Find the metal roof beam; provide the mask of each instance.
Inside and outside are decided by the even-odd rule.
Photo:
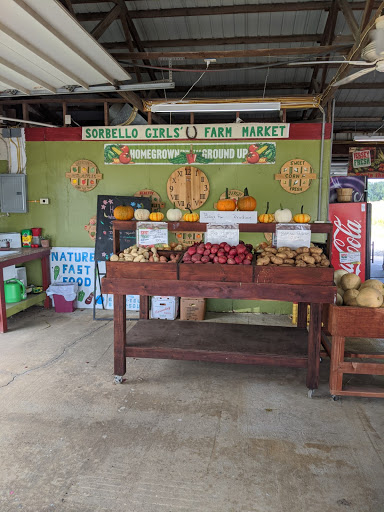
[[[52,59],[46,54],[35,47],[28,42],[17,34],[1,23],[0,24],[0,31],[4,33],[9,37],[21,45],[27,48],[27,49],[45,62],[57,69],[74,83],[80,85],[86,89],[89,89],[89,85],[70,71],[63,67],[59,67],[57,62]]]
[[[107,73],[95,62],[91,59],[72,43],[70,39],[63,36],[22,0],[13,0],[18,6],[26,12],[36,21],[43,27],[47,30],[55,37],[64,44],[89,65],[91,66],[107,80],[111,84],[115,85],[115,80]]]
[[[21,85],[14,81],[9,79],[5,79],[2,77],[0,77],[0,83],[2,83],[9,87],[10,89],[17,90],[26,94],[26,95],[30,95],[30,91]]]

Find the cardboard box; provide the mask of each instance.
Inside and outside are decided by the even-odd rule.
[[[201,321],[205,319],[206,305],[206,298],[188,298],[182,297],[180,303],[180,319],[190,321]]]
[[[13,232],[3,233],[4,232],[0,233],[0,242],[3,241],[8,241],[10,245],[10,248],[20,248],[22,247],[21,238],[21,234],[18,232]]]
[[[179,306],[179,297],[173,297],[153,296],[151,302],[151,313],[150,317],[153,319],[159,319],[174,320],[177,318]]]

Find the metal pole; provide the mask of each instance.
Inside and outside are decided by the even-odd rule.
[[[319,107],[320,111],[321,111],[323,116],[321,141],[320,160],[319,183],[318,203],[317,220],[320,221],[321,219],[321,214],[322,192],[322,183],[323,171],[324,149],[325,126],[325,113],[324,109],[320,106]]]

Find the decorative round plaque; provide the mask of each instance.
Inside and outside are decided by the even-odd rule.
[[[309,189],[312,180],[318,179],[311,165],[307,161],[299,159],[294,159],[286,162],[281,168],[281,173],[275,175],[275,180],[279,180],[283,189],[290,193],[295,194],[302,193]]]
[[[170,202],[178,208],[195,210],[201,207],[208,199],[210,186],[208,179],[204,172],[195,167],[185,166],[174,171],[170,176],[167,183],[167,192]]]
[[[98,172],[98,168],[94,162],[87,160],[76,160],[71,166],[71,171],[65,174],[66,177],[70,179],[71,185],[78,190],[85,192],[87,192],[95,188],[100,180],[104,177],[102,174]]]
[[[158,212],[163,208],[165,208],[165,203],[161,201],[161,198],[159,194],[155,191],[151,189],[143,189],[138,191],[133,195],[136,197],[142,197],[151,198],[151,212]]]

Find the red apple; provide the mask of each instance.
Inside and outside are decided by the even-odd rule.
[[[203,257],[202,255],[201,262],[204,263],[208,263],[210,260],[208,256],[204,255]]]
[[[231,249],[228,254],[230,256],[235,256],[237,255],[237,251],[236,248],[231,248]]]
[[[199,254],[203,255],[205,250],[204,247],[205,246],[198,246],[197,249],[197,254]]]
[[[246,255],[246,260],[251,261],[252,261],[253,257],[253,254],[249,253]]]
[[[227,243],[224,247],[225,252],[228,253],[229,253],[230,249],[231,251],[231,246],[228,244]]]
[[[193,255],[195,254],[197,249],[196,248],[195,246],[191,246],[193,247],[189,247],[187,253],[188,251],[188,254],[192,256]]]
[[[211,249],[212,245],[209,241],[208,243],[205,243],[205,248],[207,249]]]
[[[220,249],[221,248],[224,248],[226,244],[226,242],[223,242],[219,244]]]
[[[230,257],[227,259],[227,264],[231,265],[235,265],[236,263],[235,259],[234,259]]]
[[[210,249],[205,249],[203,254],[205,255],[203,256],[209,256],[210,254]]]
[[[214,256],[213,261],[214,263],[218,263],[219,261],[219,257],[218,256]]]
[[[216,258],[215,254],[211,253],[209,256],[210,261],[211,260],[214,260],[215,256]]]
[[[200,261],[201,257],[202,257],[201,254],[196,253],[196,254],[193,255],[192,258],[191,258],[194,263],[198,261]]]
[[[244,244],[238,244],[236,247],[237,253],[239,254],[243,254],[246,250],[246,248]]]
[[[245,265],[250,265],[252,264],[251,260],[247,259],[246,259],[242,262],[244,266]]]
[[[183,257],[183,261],[191,261],[191,255],[189,253],[185,253]]]
[[[211,251],[212,254],[216,254],[218,252],[219,248],[219,247],[217,244],[212,246],[210,251]]]
[[[227,262],[227,258],[225,256],[221,256],[218,258],[218,262],[221,264],[225,264]]]
[[[242,259],[238,256],[236,256],[235,259],[236,264],[240,264],[242,263]]]

